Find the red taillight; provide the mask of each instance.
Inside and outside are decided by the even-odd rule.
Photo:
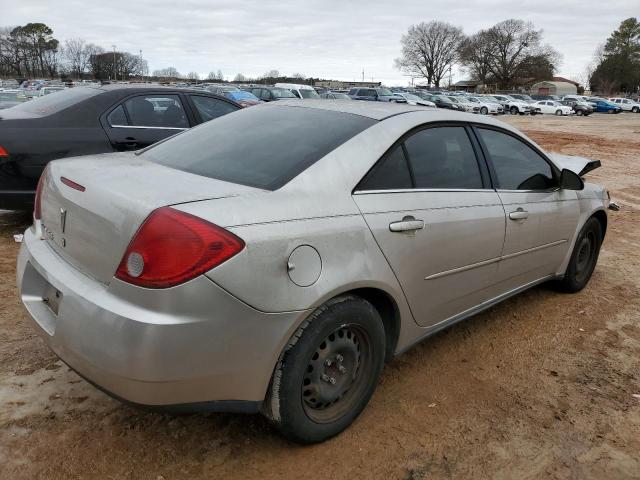
[[[219,265],[235,255],[244,248],[244,241],[230,232],[211,223],[190,214],[167,207],[163,207],[152,212],[139,229],[129,245],[115,274],[116,278],[135,285],[151,288],[167,288],[187,281]]]
[[[33,215],[35,220],[40,220],[42,216],[42,191],[45,180],[47,175],[48,169],[45,169],[42,173],[39,179],[35,195],[34,206],[34,210]]]
[[[86,189],[85,187],[63,176],[64,177],[60,177],[61,182],[67,186],[68,186],[83,193]]]
[[[9,155],[8,151],[1,145],[0,146],[0,157],[8,157]]]

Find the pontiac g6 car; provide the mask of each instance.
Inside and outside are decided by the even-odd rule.
[[[294,101],[261,105],[226,115],[138,152],[127,152],[51,162],[39,182],[33,224],[25,233],[16,270],[20,296],[37,329],[54,352],[83,377],[110,394],[136,404],[264,413],[287,437],[300,442],[319,442],[342,431],[360,414],[374,391],[384,362],[438,331],[542,282],[553,281],[561,291],[576,292],[584,287],[592,274],[607,227],[608,194],[602,187],[584,183],[581,176],[599,165],[598,161],[549,155],[514,128],[485,116],[377,102]]]

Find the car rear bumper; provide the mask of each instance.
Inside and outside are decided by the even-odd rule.
[[[29,228],[25,233],[18,260],[17,282],[21,299],[40,334],[55,354],[87,380],[113,396],[131,403],[152,406],[175,406],[237,411],[251,411],[264,399],[273,369],[282,350],[306,312],[266,313],[258,311],[243,303],[203,276],[173,288],[158,290],[135,287],[115,279],[105,285],[81,273],[60,257]]]

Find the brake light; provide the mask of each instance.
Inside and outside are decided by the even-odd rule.
[[[44,183],[46,180],[48,169],[45,168],[39,179],[35,195],[34,208],[33,216],[35,220],[40,220],[42,216],[42,191]]]
[[[150,288],[166,288],[186,282],[223,263],[241,251],[245,245],[244,241],[232,233],[218,226],[190,214],[166,206],[153,211],[135,234],[126,251],[115,274],[116,278],[135,285]]]
[[[9,153],[8,152],[4,147],[0,145],[0,157],[9,157]]]

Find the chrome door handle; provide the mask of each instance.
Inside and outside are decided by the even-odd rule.
[[[522,208],[518,208],[518,209],[509,213],[509,218],[512,220],[522,220],[527,219],[529,215],[528,211],[523,210]]]
[[[402,221],[393,222],[389,224],[390,231],[395,232],[410,232],[423,229],[424,227],[424,220],[417,220],[411,216],[407,216],[402,219]]]

